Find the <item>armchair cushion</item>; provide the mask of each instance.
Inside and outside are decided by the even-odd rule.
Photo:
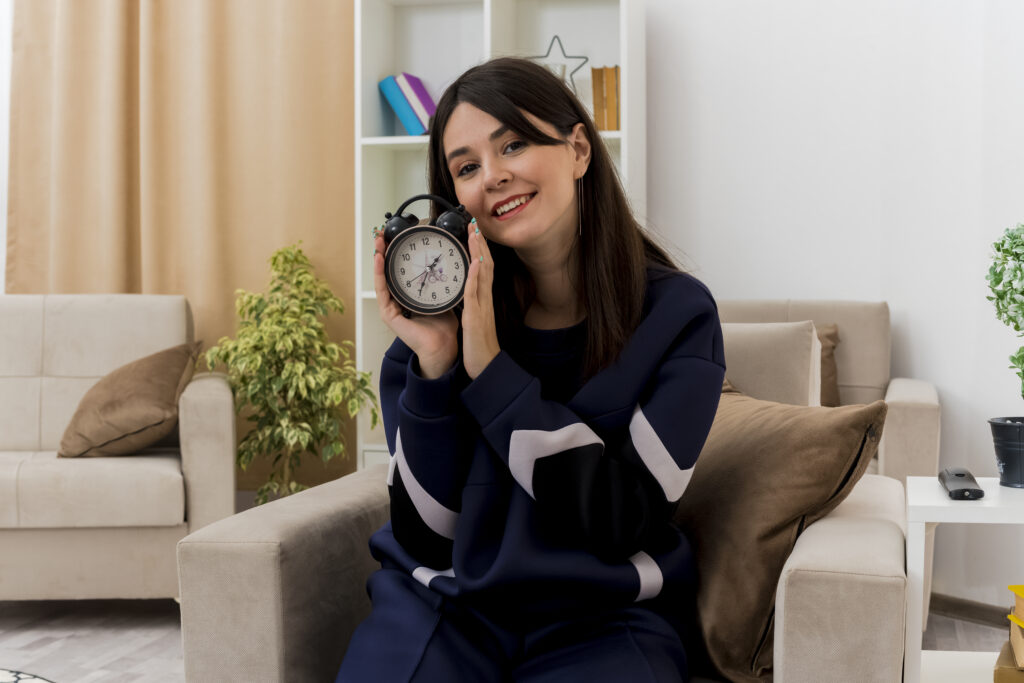
[[[796,405],[820,405],[821,389],[821,344],[812,321],[794,322],[752,323],[722,323],[728,380],[737,390],[761,399]]]
[[[835,349],[840,340],[837,325],[833,323],[816,327],[816,332],[821,345],[821,405],[828,407],[838,407],[840,403],[837,364],[835,358]]]
[[[699,581],[697,604],[700,627],[710,660],[722,675],[734,681],[754,681],[771,672],[773,655],[775,593],[783,566],[802,530],[840,504],[863,474],[876,451],[887,409],[884,402],[835,408],[797,406],[754,399],[727,386],[707,440],[675,517],[694,545]]]
[[[178,400],[192,376],[201,341],[171,347],[119,367],[100,379],[83,397],[63,435],[58,456],[63,457],[94,457],[133,454],[165,438],[177,424]]]

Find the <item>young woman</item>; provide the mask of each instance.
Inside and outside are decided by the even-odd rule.
[[[694,564],[689,542],[670,520],[715,416],[724,374],[723,344],[716,305],[705,285],[678,270],[633,219],[607,152],[590,117],[571,91],[546,69],[529,61],[502,57],[468,70],[444,92],[431,125],[429,159],[430,191],[466,208],[475,219],[469,234],[470,265],[462,314],[405,317],[385,287],[382,238],[375,239],[375,282],[380,315],[397,337],[382,363],[380,391],[384,424],[392,457],[390,473],[391,519],[370,541],[381,568],[368,582],[374,609],[353,636],[338,681],[679,681],[688,679],[686,653],[677,630],[692,602]]]

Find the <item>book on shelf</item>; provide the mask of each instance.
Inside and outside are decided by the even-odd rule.
[[[605,67],[604,72],[604,88],[606,116],[606,130],[619,130],[619,100],[618,96],[619,84],[619,66]]]
[[[594,121],[598,130],[619,130],[620,126],[619,117],[619,66],[610,67],[595,67],[591,68],[592,76],[592,82]]]
[[[1010,622],[1009,627],[1009,641],[1013,658],[1017,668],[1024,670],[1024,621],[1021,617],[1024,613],[1024,585],[1011,585],[1007,587],[1015,594],[1015,604],[1007,618]]]
[[[390,106],[409,135],[422,135],[427,131],[426,126],[420,122],[412,106],[403,94],[394,76],[389,76],[379,81],[379,88]]]
[[[592,77],[593,115],[595,125],[598,130],[605,130],[606,119],[605,112],[604,83],[603,67],[591,67]]]
[[[1020,683],[1024,682],[1024,670],[1017,668],[1012,651],[1011,642],[1005,641],[994,665],[993,676],[994,683]]]
[[[394,77],[407,102],[409,103],[421,124],[425,130],[429,129],[429,122],[436,110],[436,105],[419,78],[405,72]]]
[[[1024,629],[1017,623],[1011,622],[1009,625],[1010,632],[1009,641],[1013,658],[1017,668],[1024,670]]]

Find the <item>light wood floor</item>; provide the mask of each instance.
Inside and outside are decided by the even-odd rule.
[[[78,601],[0,602],[0,667],[32,673],[59,683],[180,683],[184,680],[179,607],[173,600],[94,600]],[[1007,637],[1007,629],[931,613],[923,640],[923,649],[936,650],[998,651]]]
[[[1008,626],[997,627],[942,615],[929,613],[927,628],[922,637],[922,650],[943,650],[989,652],[998,652],[1009,635]]]
[[[58,683],[181,683],[184,679],[179,606],[173,601],[169,600],[112,600],[0,602],[0,667],[34,674]]]

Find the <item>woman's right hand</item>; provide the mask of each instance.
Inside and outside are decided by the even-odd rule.
[[[437,315],[417,315],[407,318],[403,315],[403,310],[392,297],[387,287],[384,272],[385,241],[379,233],[374,242],[374,282],[378,306],[382,320],[418,357],[421,375],[428,379],[436,379],[449,370],[455,361],[458,353],[458,319],[452,311]]]

